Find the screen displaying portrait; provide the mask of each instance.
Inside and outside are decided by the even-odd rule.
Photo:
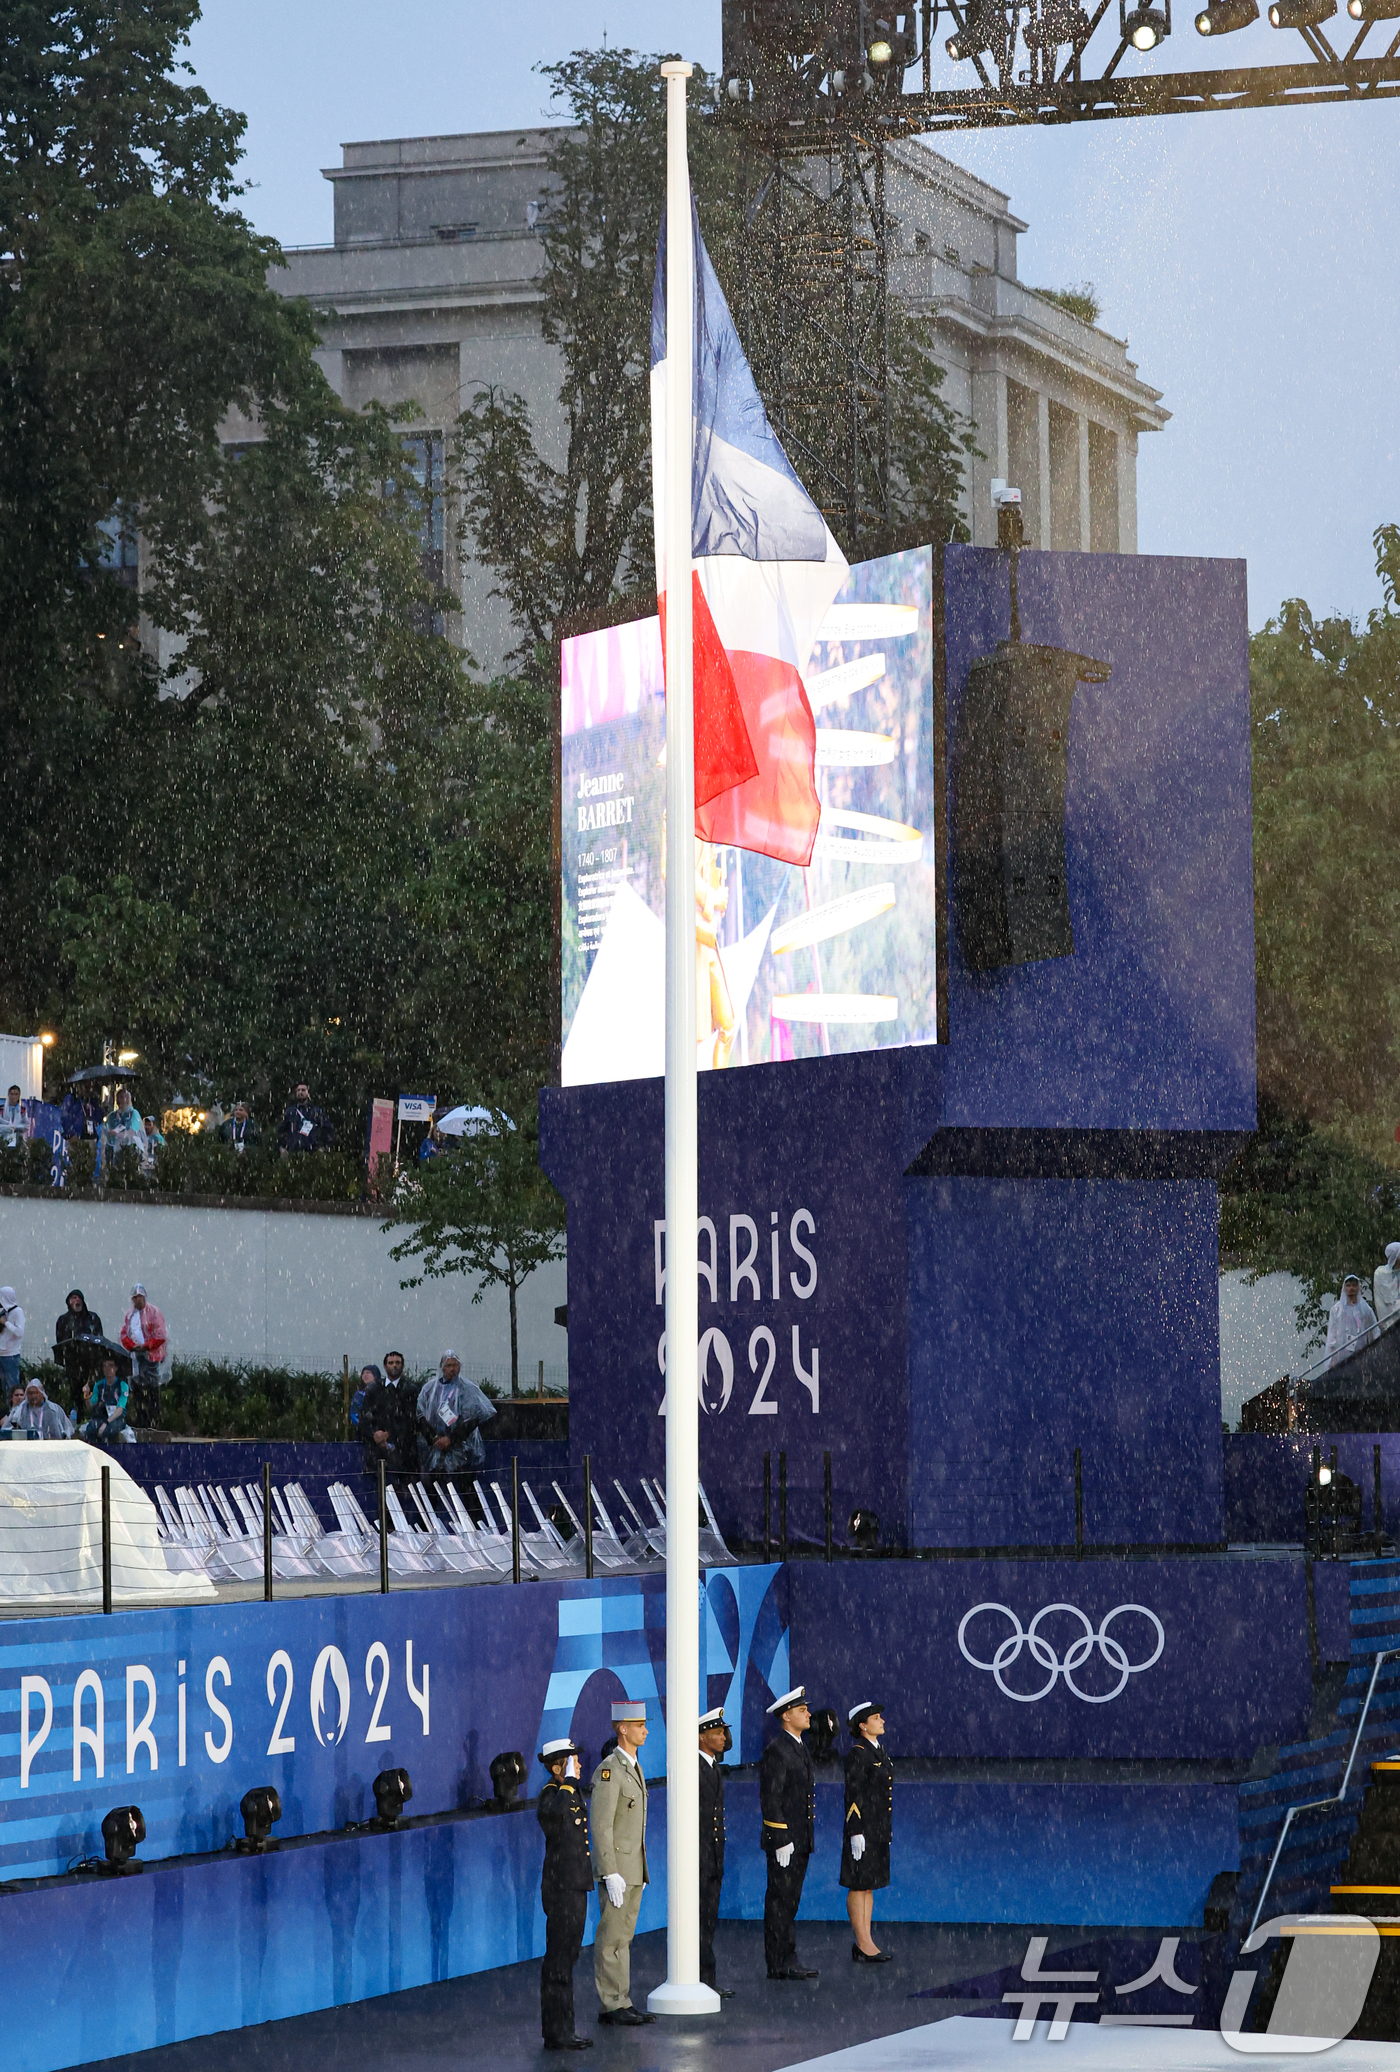
[[[696,843],[698,1068],[725,1069],[937,1040],[932,694],[931,551],[919,548],[854,566],[821,628],[804,683],[816,726],[816,783],[822,811],[810,865],[805,869],[726,844]],[[665,692],[659,621],[654,617],[572,638],[562,643],[562,1079],[566,1086],[664,1074]]]

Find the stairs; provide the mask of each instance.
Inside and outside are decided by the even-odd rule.
[[[1333,1903],[1343,1911],[1373,1911],[1335,1896],[1334,1887],[1394,1884],[1396,1925],[1400,1930],[1400,1767],[1377,1769],[1376,1760],[1400,1745],[1400,1656],[1382,1664],[1345,1802],[1296,1816],[1269,1888],[1263,1916],[1323,1910]],[[1240,1875],[1231,1912],[1231,1931],[1246,1935],[1288,1807],[1338,1792],[1378,1653],[1400,1646],[1400,1559],[1351,1561],[1351,1658],[1332,1726],[1305,1741],[1278,1748],[1267,1775],[1249,1778],[1240,1786]],[[1388,1904],[1389,1893],[1365,1895]],[[1383,1794],[1395,1791],[1394,1812]]]

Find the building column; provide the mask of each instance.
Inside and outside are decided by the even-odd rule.
[[[320,367],[333,391],[344,401],[344,350],[321,347],[313,351],[313,358]]]
[[[1037,392],[1037,430],[1039,497],[1037,544],[1042,551],[1051,549],[1051,475],[1049,397],[1043,389]]]
[[[1120,431],[1117,440],[1119,553],[1136,554],[1138,550],[1136,480],[1138,437],[1136,429],[1130,426]]]
[[[1088,553],[1091,549],[1091,501],[1089,455],[1089,429],[1087,417],[1080,413],[1076,419],[1078,435],[1079,551]]]
[[[972,379],[972,413],[978,441],[986,457],[970,467],[971,526],[974,545],[996,545],[996,523],[990,505],[990,481],[997,477],[1006,478],[1008,471],[1007,379],[1002,371],[985,367],[974,372]]]

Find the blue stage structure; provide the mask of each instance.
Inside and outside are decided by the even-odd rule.
[[[700,1089],[702,1476],[731,1544],[762,1541],[764,1461],[785,1466],[788,1542],[809,1556],[706,1573],[701,1691],[728,1710],[741,1765],[761,1754],[772,1696],[802,1681],[818,1706],[881,1700],[897,1764],[895,1880],[881,1917],[1192,1926],[1218,1872],[1256,1891],[1289,1794],[1343,1760],[1360,1680],[1400,1598],[1391,1568],[1347,1569],[1350,1629],[1299,1553],[1228,1552],[1218,1366],[1216,1176],[1255,1121],[1247,628],[1242,564],[1087,555],[1019,555],[1017,625],[1008,555],[951,547],[934,570],[940,674],[930,688],[933,764],[940,777],[946,1042],[703,1074]],[[168,1866],[113,1884],[74,1879],[10,1898],[11,1945],[74,1951],[72,1985],[19,1966],[24,2072],[510,1961],[542,1949],[538,1829],[529,1813],[482,1814],[492,1754],[567,1732],[596,1752],[614,1696],[648,1700],[647,1774],[665,1770],[664,1598],[660,1578],[414,1591],[8,1624],[0,1633],[0,1873],[32,1878],[94,1848],[104,1808],[135,1799]],[[570,1449],[634,1479],[663,1467],[662,1085],[648,1081],[551,1091],[542,1097],[542,1157],[569,1213]],[[994,753],[1015,762],[1022,721],[1064,766],[1063,881],[1030,913],[1011,813],[993,856],[975,846],[964,707],[996,657],[1014,679],[1065,678],[1062,722],[1006,705]],[[196,1859],[228,1841],[241,1791],[276,1784],[293,1847],[268,1860]],[[755,1918],[762,1880],[753,1782],[732,1785],[724,1913]],[[400,1763],[435,1823],[394,1835],[328,1835],[367,1814],[373,1774]],[[806,1914],[840,1918],[838,1777],[823,1770]],[[974,920],[999,882],[1019,941],[1068,927],[1071,951],[1007,962]],[[879,1553],[848,1557],[844,1524],[857,1504],[880,1514]],[[1341,1713],[1317,1721],[1319,1663],[1350,1660]],[[652,1807],[650,1925],[660,1917],[661,1794]],[[1315,1850],[1286,1866],[1294,1902],[1330,1859]],[[820,1561],[828,1455],[838,1559]],[[1382,1721],[1399,1718],[1400,1679],[1385,1671]],[[126,2003],[101,1987],[122,1965],[136,1977]]]

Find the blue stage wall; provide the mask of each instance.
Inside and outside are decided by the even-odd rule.
[[[100,1818],[115,1803],[142,1806],[152,1856],[220,1849],[240,1829],[238,1801],[253,1784],[275,1784],[283,1801],[282,1836],[318,1833],[373,1815],[373,1776],[402,1764],[414,1780],[414,1813],[443,1812],[491,1797],[490,1758],[512,1748],[532,1758],[546,1737],[571,1732],[596,1755],[614,1698],[647,1699],[651,1729],[644,1767],[658,1777],[666,1771],[664,1578],[485,1586],[8,1621],[0,1629],[0,1877],[59,1873],[74,1857],[101,1853]],[[758,1758],[767,1702],[788,1685],[787,1582],[775,1565],[714,1572],[707,1578],[701,1669],[711,1703],[723,1702],[736,1726],[736,1760]],[[543,1780],[532,1761],[532,1791]]]
[[[879,1921],[1004,1922],[1044,1925],[1092,1921],[1127,1926],[1200,1927],[1210,1882],[1219,1871],[1239,1868],[1239,1801],[1234,1785],[1030,1783],[896,1780],[890,1886],[875,1895]],[[722,1918],[761,1920],[767,1869],[753,1841],[759,1826],[757,1781],[743,1778],[727,1786],[726,1811],[730,1843],[721,1903]],[[843,1819],[840,1782],[818,1782],[816,1848],[806,1879],[799,1920],[845,1920],[845,1891],[838,1883]]]
[[[1074,1445],[1085,1450],[1087,1536],[1106,1544],[1216,1544],[1222,1539],[1214,1170],[1255,1116],[1247,631],[1243,564],[1130,557],[1021,554],[1022,635],[1112,663],[1110,681],[1074,694],[1065,827],[1075,955],[973,976],[960,963],[956,866],[949,881],[949,1044],[702,1074],[699,1088],[700,1326],[703,1337],[701,1471],[726,1530],[752,1541],[761,1533],[762,1455],[786,1454],[791,1536],[821,1538],[824,1453],[831,1452],[837,1538],[856,1502],[878,1511],[887,1544],[1062,1545],[1074,1536],[1068,1485]],[[568,1201],[572,1454],[662,1472],[662,1083],[547,1090],[541,1097],[541,1162]],[[958,547],[946,555],[948,741],[971,662],[1008,632],[1008,557]],[[1083,1186],[1041,1179],[1049,1132],[1104,1131]],[[1156,1165],[1139,1164],[1151,1131]]]
[[[1312,1706],[1303,1561],[1180,1558],[1144,1561],[793,1563],[788,1567],[792,1670],[820,1705],[833,1705],[840,1717],[868,1696],[884,1704],[892,1753],[941,1758],[1168,1758],[1249,1760],[1264,1741],[1286,1741],[1306,1731]],[[1161,1622],[1163,1648],[1154,1666],[1130,1675],[1116,1698],[1105,1695],[1123,1680],[1096,1645],[1077,1669],[1069,1657],[1086,1629],[1074,1606],[1097,1632],[1107,1614],[1124,1605],[1146,1607]],[[1002,1670],[1009,1697],[989,1671],[973,1668],[958,1645],[960,1623],[978,1605],[992,1605],[965,1629],[967,1652],[987,1662],[1046,1606],[1060,1607],[1041,1622],[1037,1635],[1073,1672],[1081,1700],[1025,1647]],[[1105,1629],[1134,1665],[1155,1652],[1157,1632],[1141,1612],[1125,1612]],[[1028,1697],[1050,1682],[1042,1699]]]
[[[1255,1007],[1246,573],[1244,562],[1167,557],[1023,553],[1017,558],[1021,637],[1112,663],[1106,683],[1078,685],[1072,706],[1065,825],[1075,955],[974,975],[962,963],[956,925],[949,929],[951,1047],[946,1118],[950,1125],[1235,1131],[1255,1128]],[[948,728],[953,743],[970,664],[1009,636],[1008,557],[993,550],[953,547],[945,556]],[[955,916],[959,894],[954,854],[948,896]],[[950,790],[957,791],[957,763],[950,757]]]
[[[1357,1483],[1362,1494],[1364,1527],[1369,1532],[1374,1526],[1374,1448],[1381,1447],[1383,1529],[1390,1538],[1400,1537],[1400,1432],[1365,1433],[1361,1432],[1304,1434],[1231,1433],[1224,1438],[1225,1509],[1227,1533],[1231,1541],[1301,1543],[1304,1529],[1304,1496],[1310,1476],[1313,1448],[1320,1448],[1324,1464],[1336,1447],[1339,1468]]]
[[[923,1546],[1074,1545],[1075,1537],[1074,1451],[1082,1450],[1084,1533],[1087,1544],[1128,1545],[1217,1541],[1222,1537],[1216,1192],[1210,1181],[1036,1180],[941,1178],[906,1182],[910,1261],[910,1538]]]

